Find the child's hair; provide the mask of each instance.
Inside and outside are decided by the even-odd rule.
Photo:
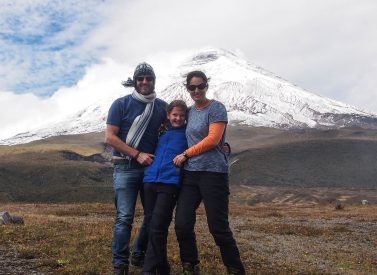
[[[180,100],[173,100],[167,107],[167,113],[170,113],[173,109],[175,107],[181,108],[184,112],[187,112],[188,107],[187,106],[185,102],[186,101]]]

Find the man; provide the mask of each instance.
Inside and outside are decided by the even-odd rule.
[[[113,181],[115,197],[116,215],[112,246],[114,274],[121,275],[128,274],[129,260],[129,247],[132,225],[134,217],[136,200],[139,192],[143,206],[144,205],[143,190],[143,182],[144,168],[152,163],[154,150],[157,143],[158,131],[162,123],[166,118],[166,102],[156,98],[156,94],[154,90],[156,77],[153,69],[148,63],[141,63],[136,68],[133,77],[133,84],[135,89],[131,94],[118,99],[112,104],[108,113],[106,135],[106,143],[113,147],[113,156],[114,170]],[[131,264],[142,267],[148,239],[147,227],[144,220],[134,244],[131,259]]]

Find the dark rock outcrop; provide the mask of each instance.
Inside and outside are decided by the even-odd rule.
[[[101,154],[95,154],[88,156],[84,156],[71,151],[62,151],[63,157],[66,159],[71,160],[82,161],[86,161],[102,163],[108,162],[108,160],[104,158]]]
[[[0,225],[15,224],[24,224],[24,221],[22,217],[16,216],[12,216],[7,212],[0,212]]]

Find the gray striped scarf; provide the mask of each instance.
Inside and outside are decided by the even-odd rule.
[[[126,143],[133,148],[137,148],[144,133],[148,125],[153,113],[154,106],[154,102],[156,97],[156,93],[154,92],[148,95],[143,95],[134,90],[131,96],[136,100],[147,104],[146,105],[144,112],[140,115],[136,117],[131,126],[126,138]]]

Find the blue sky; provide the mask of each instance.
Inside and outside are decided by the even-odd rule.
[[[14,124],[20,119],[12,108],[16,99],[20,107],[31,111],[40,109],[47,99],[63,89],[71,88],[70,92],[81,90],[78,83],[88,75],[88,71],[102,66],[111,71],[108,64],[113,64],[113,71],[129,66],[133,68],[136,64],[152,56],[161,59],[173,52],[195,49],[210,46],[242,52],[247,60],[262,67],[311,92],[350,104],[367,111],[377,113],[376,89],[377,85],[377,30],[377,0],[286,0],[282,1],[268,0],[261,1],[257,0],[179,0],[90,0],[86,1],[66,0],[57,1],[49,0],[0,0],[0,122]],[[103,81],[106,75],[100,75],[91,81]]]
[[[52,95],[59,87],[75,85],[85,72],[85,68],[98,61],[101,51],[97,48],[83,49],[83,45],[90,34],[98,25],[100,21],[98,10],[105,2],[97,0],[79,2],[75,1],[12,1],[2,0],[0,6],[0,63],[3,69],[0,75],[0,89],[21,93],[30,92],[42,96]]]

